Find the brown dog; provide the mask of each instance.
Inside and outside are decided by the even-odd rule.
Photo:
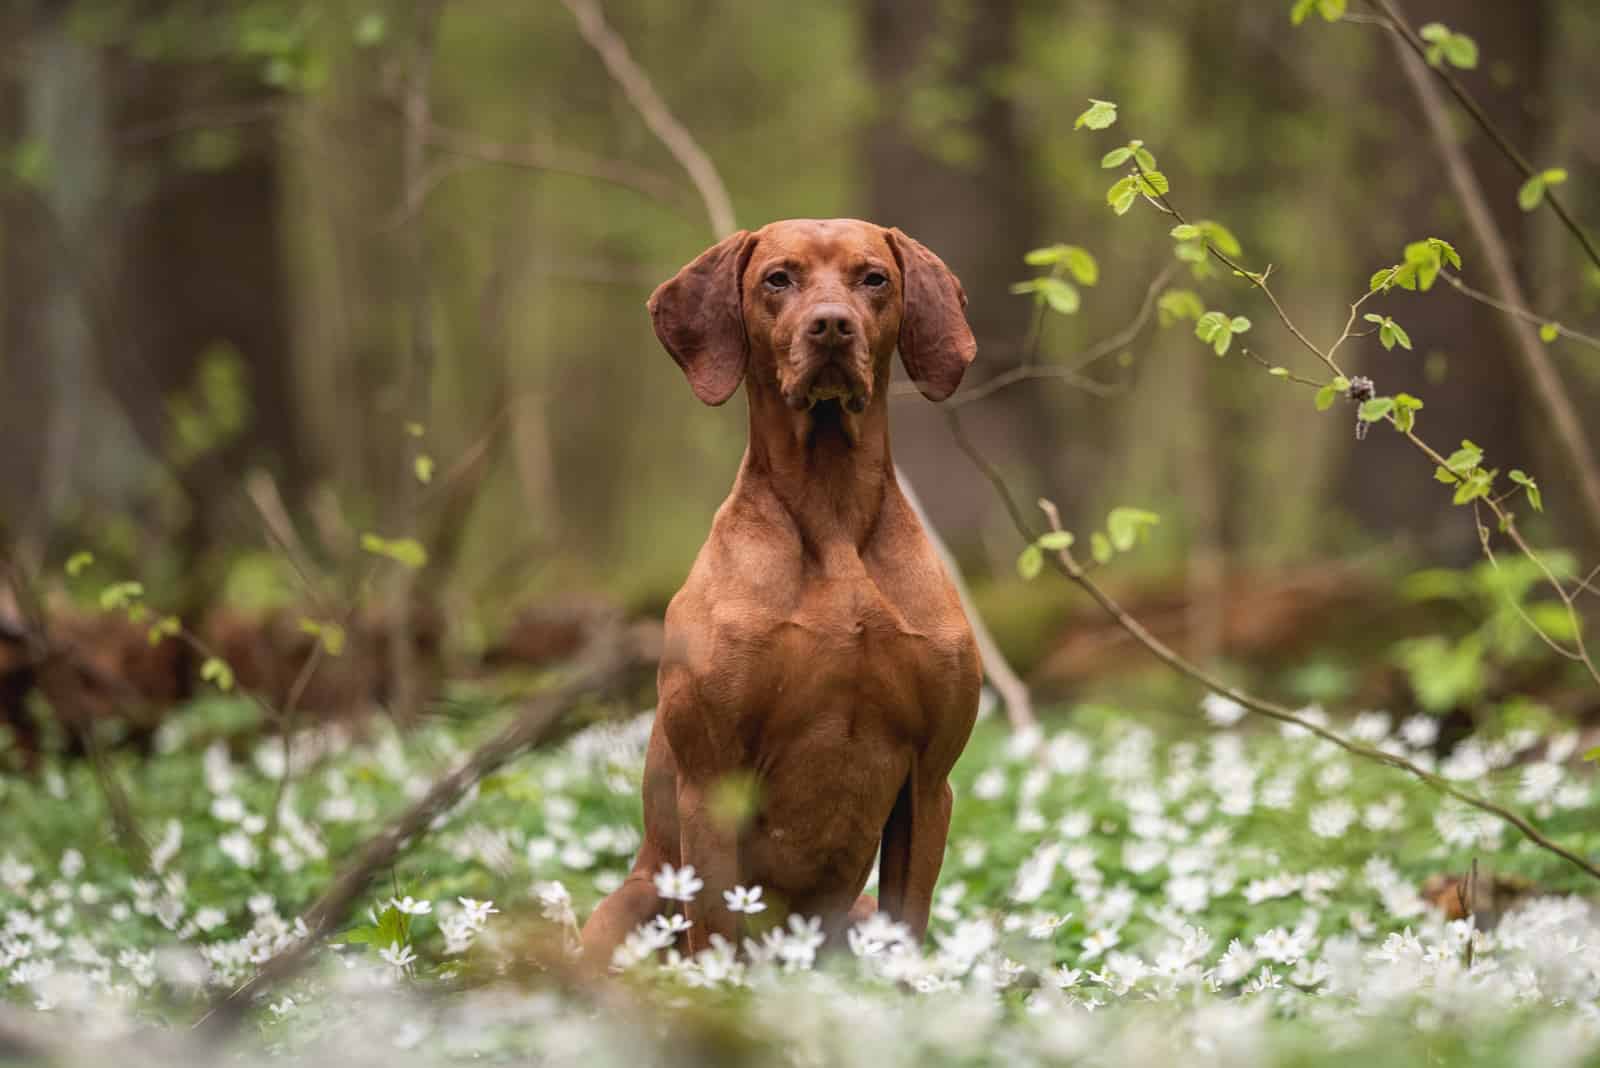
[[[745,382],[749,408],[749,442],[740,471],[682,590],[668,606],[657,713],[643,775],[644,843],[626,884],[603,901],[582,931],[586,966],[604,970],[621,939],[661,910],[653,875],[665,863],[694,866],[705,885],[688,909],[687,949],[698,952],[714,932],[735,941],[739,918],[724,905],[723,891],[758,884],[782,911],[820,916],[830,939],[842,931],[881,847],[879,907],[923,936],[947,838],[952,799],[947,779],[973,728],[980,683],[979,655],[956,594],[896,481],[889,448],[888,399],[891,354],[898,348],[907,371],[928,398],[941,401],[955,390],[975,353],[960,283],[937,256],[899,231],[855,220],[791,220],[736,234],[709,249],[654,292],[648,304],[658,337],[704,403],[721,405]],[[730,784],[748,784],[755,803],[745,815],[728,803]]]

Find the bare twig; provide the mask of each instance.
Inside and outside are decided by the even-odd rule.
[[[1557,335],[1582,345],[1600,350],[1600,338],[1570,328],[1553,319],[1540,316],[1524,307],[1507,303],[1468,285],[1458,276],[1448,271],[1441,271],[1441,277],[1461,294],[1533,326],[1554,328]]]
[[[1176,263],[1167,265],[1150,283],[1133,320],[1122,329],[1085,350],[1070,365],[1024,363],[963,391],[945,402],[946,407],[958,407],[977,402],[1013,384],[1031,379],[1060,379],[1095,396],[1107,396],[1125,392],[1126,386],[1099,382],[1081,375],[1082,368],[1124,349],[1142,332],[1154,310],[1159,293],[1168,283],[1177,267]],[[893,396],[919,394],[916,384],[896,383],[892,390]]]
[[[689,175],[702,199],[713,231],[718,238],[735,231],[735,213],[726,187],[710,158],[672,113],[646,74],[634,59],[625,42],[607,23],[597,0],[561,0],[577,21],[580,33],[595,52],[653,134],[657,137]]]
[[[256,995],[298,973],[318,947],[346,921],[352,908],[377,874],[393,865],[411,843],[464,796],[470,787],[522,754],[542,743],[574,703],[606,686],[634,662],[638,652],[624,634],[611,633],[596,638],[566,683],[536,698],[495,737],[478,748],[459,767],[435,781],[427,793],[354,851],[353,858],[303,916],[308,934],[266,962],[250,980],[217,999],[194,1026],[219,1040],[236,1029]]]

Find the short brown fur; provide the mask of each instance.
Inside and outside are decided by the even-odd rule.
[[[952,394],[975,351],[960,284],[937,256],[899,231],[855,220],[789,220],[725,238],[657,289],[648,302],[656,333],[703,402],[721,404],[744,382],[749,404],[749,442],[740,471],[683,588],[668,606],[657,710],[643,782],[644,842],[627,882],[598,906],[582,932],[585,965],[602,971],[627,933],[662,909],[652,878],[664,863],[693,865],[706,884],[690,906],[686,950],[700,951],[715,933],[735,942],[739,918],[724,906],[723,892],[737,885],[761,885],[777,908],[820,917],[831,940],[872,905],[860,896],[881,846],[879,907],[923,936],[946,843],[951,805],[948,775],[971,733],[981,683],[978,653],[956,593],[895,479],[889,444],[887,380],[896,347],[913,381],[935,401]],[[753,780],[756,803],[751,817],[735,825],[717,803],[720,783]]]

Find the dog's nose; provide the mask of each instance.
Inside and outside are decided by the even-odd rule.
[[[855,332],[855,323],[850,311],[846,306],[838,304],[823,304],[815,307],[812,311],[807,330],[808,335],[812,340],[826,344],[838,344],[851,340]]]

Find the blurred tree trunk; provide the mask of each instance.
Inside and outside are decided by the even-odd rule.
[[[899,227],[934,250],[962,280],[969,299],[968,312],[984,367],[973,370],[973,381],[991,376],[993,367],[1018,362],[1032,304],[1009,293],[1009,284],[1027,273],[1020,257],[1044,240],[1013,101],[1004,89],[1016,52],[1019,0],[978,4],[965,0],[870,0],[864,6],[866,56],[878,111],[866,128],[867,214],[875,223]],[[935,524],[959,544],[991,510],[991,491],[956,449],[936,412],[910,400],[896,407],[896,457],[914,483],[937,484],[938,492],[924,493],[924,502]],[[984,447],[1011,445],[1044,431],[1043,407],[1024,390],[1002,394],[967,415]]]
[[[1427,401],[1418,426],[1426,439],[1447,452],[1466,437],[1483,446],[1494,467],[1533,467],[1546,430],[1512,352],[1501,313],[1461,298],[1441,283],[1427,295],[1398,293],[1372,303],[1401,322],[1415,341],[1416,352],[1384,351],[1367,339],[1350,346],[1362,356],[1347,366],[1374,379],[1379,393],[1411,392]],[[1389,194],[1377,204],[1383,253],[1370,267],[1397,261],[1405,243],[1433,235],[1454,241],[1463,256],[1465,279],[1487,289],[1482,257],[1445,178],[1424,117],[1405,77],[1384,40],[1366,89],[1383,111],[1405,117],[1406,129],[1390,132],[1367,156],[1385,161],[1375,185]],[[1423,554],[1468,563],[1480,553],[1474,527],[1432,480],[1433,471],[1401,436],[1377,426],[1364,442],[1352,446],[1340,487],[1340,500],[1367,530],[1405,532],[1424,540]],[[1406,5],[1406,14],[1415,25],[1437,20],[1476,38],[1483,45],[1485,69],[1462,76],[1495,122],[1519,145],[1538,145],[1544,117],[1535,100],[1547,48],[1548,4],[1488,5],[1468,0],[1430,0]],[[1516,206],[1519,176],[1482,133],[1470,130],[1465,148],[1522,276],[1528,277],[1527,219]],[[1354,424],[1353,410],[1342,405],[1338,410]],[[1571,535],[1581,536],[1582,523],[1571,524]]]

